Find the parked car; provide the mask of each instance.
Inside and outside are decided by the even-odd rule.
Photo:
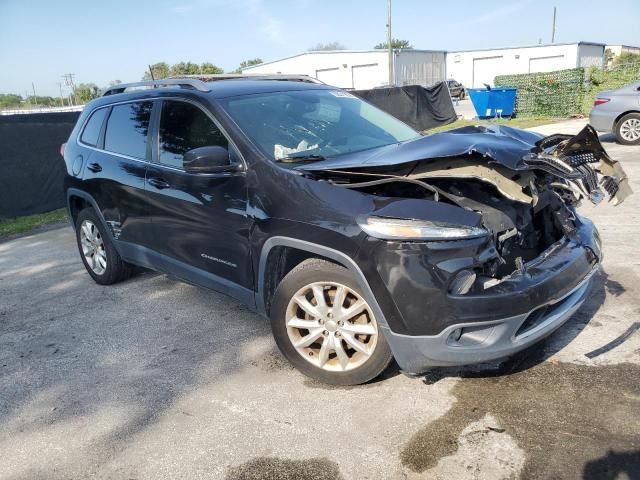
[[[432,366],[469,364],[512,355],[556,330],[582,303],[601,258],[600,240],[592,222],[578,214],[574,206],[584,198],[596,203],[608,196],[617,203],[630,193],[622,168],[608,157],[589,126],[578,135],[544,137],[527,131],[498,126],[470,127],[426,136],[346,91],[304,79],[234,79],[211,81],[177,79],[115,86],[86,106],[62,151],[67,172],[64,188],[81,258],[92,280],[105,286],[128,278],[137,264],[228,294],[270,319],[275,341],[286,358],[306,375],[331,384],[359,384],[377,377],[394,357],[404,372],[417,375]]]
[[[460,83],[453,79],[446,80],[451,96],[451,97],[460,99],[460,100],[464,99],[466,95],[464,86]]]
[[[600,92],[597,96],[589,116],[590,123],[598,132],[612,132],[619,143],[627,145],[635,145],[640,144],[640,82],[635,82],[620,89]]]

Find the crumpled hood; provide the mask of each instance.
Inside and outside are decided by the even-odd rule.
[[[397,165],[415,161],[451,157],[458,157],[470,154],[477,154],[487,157],[487,162],[495,162],[513,170],[524,170],[530,168],[523,162],[523,157],[532,151],[536,143],[544,137],[540,134],[501,125],[491,125],[487,126],[470,126],[430,135],[406,142],[369,150],[347,154],[321,161],[296,167],[297,170],[313,171],[362,168]]]
[[[588,124],[576,135],[555,134],[546,137],[529,131],[498,125],[465,127],[431,135],[406,142],[360,152],[356,152],[297,167],[298,170],[314,172],[318,175],[322,172],[363,173],[374,175],[389,166],[398,171],[400,166],[409,166],[417,162],[423,167],[432,162],[453,159],[459,162],[466,156],[472,156],[472,160],[477,166],[473,171],[456,169],[442,171],[446,177],[477,177],[495,184],[493,171],[503,167],[511,171],[542,171],[568,182],[597,205],[607,195],[617,205],[632,193],[627,177],[619,162],[610,158],[600,143],[597,132]],[[515,197],[525,186],[519,185],[512,193]],[[416,174],[405,173],[409,180],[415,180]],[[435,174],[422,172],[423,179]],[[485,170],[482,169],[482,163],[486,163]]]

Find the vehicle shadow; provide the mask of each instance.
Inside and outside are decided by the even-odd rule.
[[[605,300],[607,293],[618,297],[626,289],[618,282],[609,278],[608,274],[601,268],[594,274],[587,300],[573,316],[557,330],[540,342],[506,359],[474,365],[455,367],[438,367],[431,370],[424,375],[424,383],[432,384],[444,378],[457,377],[463,378],[468,377],[495,377],[517,373],[531,368],[543,362],[563,349],[574,340],[591,321]]]
[[[623,478],[635,479],[640,478],[640,450],[620,452],[609,450],[605,456],[590,461],[585,464],[582,477],[585,480],[603,480]]]
[[[617,143],[616,140],[615,135],[612,133],[607,133],[603,134],[599,134],[599,140],[603,143]]]

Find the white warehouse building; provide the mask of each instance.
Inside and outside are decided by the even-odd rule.
[[[481,88],[485,83],[493,86],[495,77],[499,75],[545,72],[581,67],[598,66],[603,66],[605,44],[585,42],[567,44],[540,45],[524,47],[448,52],[446,57],[447,71],[447,78],[454,78],[466,87]]]
[[[348,50],[336,50],[334,51],[311,51],[243,69],[241,73],[262,74],[295,74],[311,76],[327,84],[346,89],[369,89],[389,84],[389,58],[387,50],[368,50],[364,51]],[[446,79],[445,51],[412,50],[394,50],[393,55],[394,84],[399,86],[406,85],[420,85],[427,86]]]
[[[495,77],[499,75],[544,72],[580,67],[603,66],[605,45],[591,42],[541,45],[519,47],[449,52],[428,50],[393,50],[393,76],[395,86],[420,85],[427,86],[446,79],[455,79],[466,87],[481,88],[485,83],[493,86]],[[368,89],[388,85],[389,72],[388,50],[336,50],[332,51],[310,51],[243,69],[242,73],[267,74],[302,74],[316,78],[327,84],[347,89]]]

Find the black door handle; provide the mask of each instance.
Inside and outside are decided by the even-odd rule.
[[[169,188],[171,186],[170,185],[165,179],[157,177],[153,177],[148,179],[148,183],[153,186],[159,189]]]
[[[87,167],[89,170],[95,173],[101,172],[102,170],[101,164],[93,162],[95,163],[90,163]]]

